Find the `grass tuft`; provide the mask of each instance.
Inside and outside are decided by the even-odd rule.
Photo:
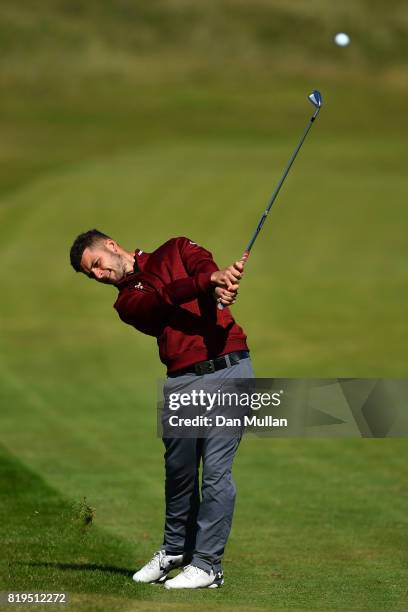
[[[82,500],[73,503],[74,518],[74,522],[79,526],[83,534],[87,534],[94,523],[96,513],[95,508],[91,507],[88,503],[85,495]]]

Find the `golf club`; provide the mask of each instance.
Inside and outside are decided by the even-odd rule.
[[[301,147],[307,135],[319,112],[322,105],[322,97],[319,91],[313,90],[308,98],[315,108],[315,111],[308,124],[301,138],[284,171],[281,178],[274,191],[269,201],[267,206],[260,219],[253,235],[240,259],[244,263],[246,262],[250,254],[250,252],[262,228],[268,214],[272,206],[276,199],[278,194]],[[221,310],[225,307],[220,303],[218,303],[218,308]]]

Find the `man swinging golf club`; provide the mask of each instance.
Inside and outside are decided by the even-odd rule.
[[[315,110],[240,260],[223,270],[219,270],[210,253],[187,238],[173,238],[150,254],[140,251],[126,251],[108,236],[96,230],[91,230],[77,237],[71,249],[71,263],[75,269],[100,282],[116,285],[120,293],[114,305],[122,321],[157,339],[161,361],[168,367],[167,392],[174,386],[178,391],[191,388],[192,378],[217,380],[251,378],[253,374],[245,333],[236,323],[227,307],[234,303],[243,272],[243,267],[297,155],[322,106],[320,91],[315,90],[308,96]],[[234,437],[182,438],[164,438],[166,479],[166,512],[163,544],[150,561],[132,576],[136,582],[164,582],[166,588],[214,588],[223,585],[221,562],[231,526],[235,497],[235,486],[231,476],[232,462],[240,441],[239,435]],[[174,578],[167,580],[168,571],[183,566],[183,571]],[[200,461],[203,466],[200,502],[199,471]]]
[[[161,360],[167,367],[167,388],[177,387],[179,391],[203,380],[216,384],[217,378],[252,378],[253,374],[245,333],[236,323],[227,307],[234,303],[243,271],[243,263],[237,262],[220,271],[210,252],[185,237],[172,238],[150,254],[141,250],[127,251],[109,236],[97,230],[90,230],[78,236],[71,247],[70,258],[74,269],[101,283],[115,285],[119,292],[114,306],[122,320],[142,332],[157,338]],[[226,438],[215,436],[206,438],[163,438],[165,449],[165,487],[166,505],[163,543],[152,559],[133,576],[134,581],[146,583],[164,582],[166,588],[214,588],[223,585],[221,562],[231,527],[235,497],[235,487],[231,474],[232,463],[240,441],[240,436]],[[182,571],[174,578],[166,580],[169,570],[183,567]],[[199,471],[200,461],[203,465],[200,501]],[[223,310],[217,309],[217,304],[224,306]]]

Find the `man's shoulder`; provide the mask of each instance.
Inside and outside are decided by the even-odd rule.
[[[197,244],[189,238],[184,236],[178,236],[168,239],[166,242],[159,246],[157,250],[161,249],[162,248],[167,248],[172,247],[189,244],[193,245]]]
[[[183,253],[187,249],[194,247],[198,247],[198,244],[196,242],[185,236],[178,236],[169,239],[152,252],[151,255],[162,254],[164,253],[169,254],[172,252],[176,252]]]

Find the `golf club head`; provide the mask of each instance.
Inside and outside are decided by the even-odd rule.
[[[323,103],[321,93],[317,90],[313,90],[311,94],[307,97],[317,110],[319,110]]]

